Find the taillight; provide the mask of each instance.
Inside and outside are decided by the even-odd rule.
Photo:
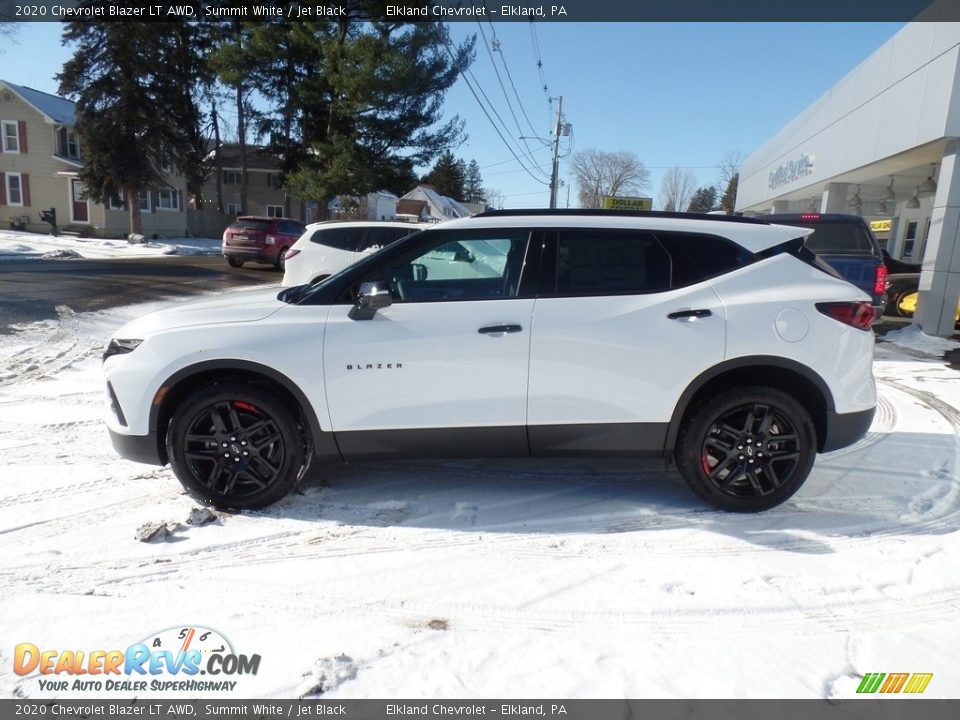
[[[873,294],[876,295],[882,295],[886,290],[886,283],[888,275],[888,271],[885,265],[881,264],[876,267]]]
[[[285,257],[285,261],[288,261],[296,256],[300,254],[301,250],[299,249],[291,249],[287,251]]]
[[[816,307],[818,311],[838,321],[860,330],[869,331],[876,316],[874,308],[868,302],[831,302],[827,303],[817,303]]]

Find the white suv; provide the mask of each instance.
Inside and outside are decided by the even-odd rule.
[[[297,285],[314,283],[338,272],[364,256],[387,246],[400,239],[431,226],[424,223],[381,222],[375,221],[349,221],[345,222],[325,222],[310,224],[285,255],[285,270],[282,285],[287,287]]]
[[[788,499],[806,479],[817,454],[849,445],[865,435],[875,411],[871,298],[839,277],[802,244],[809,231],[749,219],[657,213],[619,214],[608,211],[500,211],[442,224],[398,242],[317,285],[265,291],[186,303],[137,319],[117,332],[105,352],[109,428],[116,450],[135,461],[170,465],[191,495],[220,507],[264,507],[289,493],[313,462],[410,457],[596,456],[674,459],[688,485],[705,501],[728,511],[758,511]]]

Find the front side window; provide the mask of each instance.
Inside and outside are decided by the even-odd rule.
[[[563,296],[592,296],[653,293],[669,289],[671,282],[671,258],[652,234],[644,232],[588,230],[560,231],[558,240],[556,294]]]
[[[526,230],[490,230],[484,231],[437,233],[432,235],[429,242],[418,245],[367,274],[360,282],[387,283],[396,302],[422,302],[459,301],[512,298],[517,296],[529,235]]]
[[[20,149],[18,125],[16,121],[2,121],[2,139],[4,152],[11,153],[19,153]]]
[[[6,188],[7,204],[13,206],[23,206],[23,199],[21,175],[18,173],[6,173]]]

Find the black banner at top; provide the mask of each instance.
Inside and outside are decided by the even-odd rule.
[[[226,2],[152,2],[148,0],[35,0],[31,2],[0,0],[0,21],[17,22],[194,20],[205,21],[239,20],[252,22],[275,21],[305,21],[380,20],[398,22],[667,22],[705,21],[710,22],[803,22],[960,21],[960,0],[804,0],[796,2],[776,2],[772,0],[553,0],[543,3],[532,0],[502,3],[495,0],[396,0],[392,2],[353,0],[319,0],[313,3],[276,0],[233,0]]]

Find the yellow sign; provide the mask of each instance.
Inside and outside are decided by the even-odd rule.
[[[622,210],[649,211],[652,209],[652,198],[640,197],[626,197],[604,196],[603,201],[603,209]]]
[[[883,220],[876,220],[870,221],[870,227],[872,231],[876,232],[889,231],[892,226],[892,220],[888,219]]]

